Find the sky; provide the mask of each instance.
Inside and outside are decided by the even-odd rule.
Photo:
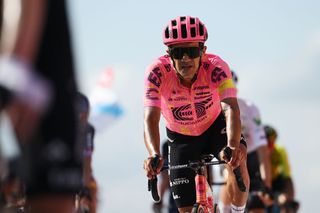
[[[320,190],[320,168],[317,156],[320,146],[318,134],[320,127],[320,86],[318,82],[320,75],[320,0],[260,0],[213,0],[193,1],[169,0],[157,1],[143,0],[137,1],[121,0],[113,1],[91,0],[69,0],[69,5],[79,86],[85,94],[90,95],[95,87],[98,78],[103,70],[110,68],[114,69],[114,80],[112,89],[123,109],[123,115],[104,130],[97,133],[95,143],[94,162],[94,172],[100,188],[99,212],[151,212],[151,197],[147,190],[147,181],[142,168],[143,160],[148,156],[143,141],[143,81],[145,68],[156,58],[165,53],[165,47],[162,42],[162,30],[169,20],[181,15],[198,16],[208,29],[207,51],[218,55],[228,63],[231,68],[237,72],[239,79],[239,96],[253,101],[260,109],[263,121],[276,127],[279,133],[278,142],[286,146],[289,156],[297,198],[301,203],[301,213],[313,212],[317,207],[317,195]],[[162,120],[161,138],[165,138],[164,125]]]

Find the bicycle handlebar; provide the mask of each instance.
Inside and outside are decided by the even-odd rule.
[[[156,176],[152,179],[148,179],[148,191],[151,191],[152,196],[155,203],[159,203],[161,202],[161,198],[158,193],[157,184],[157,176]],[[155,171],[160,161],[159,156],[157,155],[152,159],[151,164],[152,167]]]
[[[173,166],[167,167],[169,166],[163,166],[161,170],[161,171],[168,170],[174,170],[186,168],[190,168],[192,169],[204,166],[211,165],[215,165],[224,164],[227,162],[218,160],[216,161],[208,161],[210,162],[196,161],[190,162],[187,164],[185,164]],[[148,191],[151,191],[152,197],[155,203],[159,203],[161,202],[161,198],[158,193],[157,184],[157,177],[152,178],[154,179],[149,179],[148,182]],[[157,164],[156,163],[151,165],[154,169]],[[160,160],[155,157],[153,160],[153,161]]]
[[[224,164],[228,162],[217,160],[215,161],[208,161],[210,162],[198,161],[190,162],[187,164],[178,165],[172,166],[166,166],[162,167],[161,171],[168,170],[174,170],[186,168],[196,168],[204,166]],[[151,192],[154,202],[158,203],[162,201],[158,193],[157,184],[157,177],[152,178],[154,179],[149,179],[148,182],[148,191],[152,191]],[[240,191],[244,192],[246,191],[246,187],[243,181],[243,179],[241,173],[240,167],[238,167],[233,170],[234,176],[235,174],[237,184],[240,190]],[[230,147],[226,147],[223,151],[224,151],[225,156],[230,160],[232,155],[232,151]],[[155,156],[152,161],[152,166],[155,170],[156,169],[159,163],[159,157]]]
[[[174,170],[186,168],[193,168],[197,166],[201,166],[214,165],[224,164],[227,162],[223,161],[217,160],[216,161],[204,162],[199,161],[191,162],[187,163],[189,164],[184,164],[172,166],[168,167],[170,166],[163,166],[161,170],[161,171],[168,170]]]

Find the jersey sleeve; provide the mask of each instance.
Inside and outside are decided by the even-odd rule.
[[[147,67],[147,68],[145,72],[144,83],[144,106],[150,106],[161,107],[161,94],[160,94],[163,76],[163,73],[160,67],[160,63],[156,62]]]
[[[226,98],[230,98],[237,97],[237,92],[236,87],[232,79],[232,75],[230,70],[228,64],[221,59],[222,58],[217,57],[214,62],[215,68],[212,70],[211,75],[211,80],[215,85],[217,87],[220,100],[222,100]]]

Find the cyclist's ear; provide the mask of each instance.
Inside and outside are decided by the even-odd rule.
[[[203,46],[202,50],[202,54],[204,54],[206,52],[207,48],[207,46]]]

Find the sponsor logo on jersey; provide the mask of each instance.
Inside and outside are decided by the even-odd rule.
[[[210,66],[209,63],[204,62],[202,65],[205,70],[207,71],[208,70]]]
[[[173,191],[172,196],[173,194],[173,199],[179,199],[181,197],[178,195],[176,195]]]
[[[179,102],[179,101],[186,101],[186,100],[189,100],[186,97],[180,96],[180,97],[175,97],[175,98],[173,98],[173,100]],[[171,99],[172,99],[172,98]]]
[[[211,94],[211,92],[207,91],[209,92],[201,92],[195,94],[198,96]]]
[[[172,143],[173,141],[174,143],[174,140],[169,138],[168,136],[167,140]]]
[[[164,66],[167,72],[170,72],[171,70],[171,65],[169,64],[165,64]]]
[[[178,185],[189,184],[190,181],[186,178],[179,178],[177,179],[172,180],[174,181],[170,181],[170,185],[171,187],[174,186]]]
[[[215,67],[211,74],[211,78],[212,82],[216,83],[217,82],[221,81],[223,79],[227,78],[227,76],[225,72],[220,68],[219,67]]]
[[[209,86],[198,86],[194,87],[194,90],[200,90],[209,89]]]
[[[154,97],[153,98],[152,93],[157,93],[158,95],[159,91],[157,89],[153,88],[149,88],[146,93],[146,98],[150,100],[159,100],[159,98],[158,97]]]
[[[175,119],[181,121],[185,121],[194,119],[192,117],[192,115],[191,104],[187,104],[189,105],[185,105],[178,107],[176,107],[172,108],[172,112]]]
[[[212,98],[213,97],[210,97],[205,100],[197,103],[195,103],[195,106],[197,118],[200,118],[204,116],[205,114],[206,116],[206,110],[213,105]]]
[[[159,67],[155,67],[150,73],[148,77],[149,82],[150,82],[155,85],[155,86],[160,87],[161,83],[161,80],[162,74]]]

